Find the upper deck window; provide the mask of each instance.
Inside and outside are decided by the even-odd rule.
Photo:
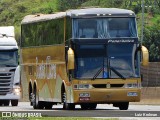
[[[108,38],[113,38],[130,37],[137,37],[137,32],[135,18],[91,18],[81,18],[79,19],[74,19],[73,24],[73,38],[99,38],[103,39]]]

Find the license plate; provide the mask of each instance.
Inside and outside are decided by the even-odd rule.
[[[126,96],[138,96],[137,92],[128,92],[128,95]]]

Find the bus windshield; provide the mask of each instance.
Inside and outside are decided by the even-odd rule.
[[[73,19],[73,46],[74,52],[75,50],[76,62],[75,77],[80,79],[89,78],[122,78],[122,79],[134,77],[138,77],[140,76],[139,63],[139,52],[137,52],[138,44],[137,42],[129,42],[131,41],[138,40],[137,36],[137,32],[135,18],[83,18]],[[117,40],[117,42],[112,42],[112,40]],[[106,40],[105,42],[101,42],[99,41],[103,41]],[[121,42],[121,41],[125,41],[126,42]]]
[[[102,39],[108,38],[131,37],[137,37],[137,33],[136,26],[135,18],[91,18],[93,19],[88,18],[82,19],[83,18],[73,19],[73,38],[104,38]]]
[[[18,64],[18,50],[2,50],[4,51],[0,51],[0,67],[16,67]]]
[[[124,78],[139,77],[140,74],[138,73],[140,72],[139,67],[138,52],[135,52],[137,47],[137,45],[132,43],[133,44],[124,43],[126,44],[108,44],[108,46],[102,45],[81,45],[78,47],[76,47],[76,53],[75,51],[76,57],[76,62],[75,77],[81,79],[87,78],[91,78],[91,79],[95,77],[96,78]]]

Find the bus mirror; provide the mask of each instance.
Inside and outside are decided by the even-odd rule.
[[[67,66],[69,70],[74,69],[74,60],[75,62],[74,55],[74,51],[70,48],[69,47],[68,54],[68,65]]]
[[[149,55],[148,50],[145,46],[142,46],[141,51],[142,49],[142,65],[144,66],[148,66],[149,59]]]

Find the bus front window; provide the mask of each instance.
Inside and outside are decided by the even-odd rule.
[[[83,79],[88,78],[92,79],[97,78],[131,78],[140,77],[140,71],[139,66],[140,68],[138,56],[139,54],[136,53],[137,45],[137,44],[130,43],[120,44],[110,43],[112,44],[108,44],[108,47],[107,47],[103,45],[82,45],[78,47],[76,47],[76,62],[75,77],[79,79]]]
[[[104,65],[104,57],[103,57],[105,54],[104,46],[102,45],[81,45],[80,47],[76,46],[76,62],[75,77],[81,79],[82,77],[82,79],[86,78],[90,78],[90,79],[94,77],[94,76],[99,70],[107,67],[108,66]],[[104,70],[102,70],[97,76],[97,78],[103,78],[103,74],[102,74]]]
[[[89,19],[74,19],[73,24],[73,38],[102,38],[100,39],[112,38],[133,37],[137,37],[137,33],[136,26],[135,18],[95,18],[91,19],[87,18]]]
[[[109,44],[108,46],[108,50],[109,66],[110,68],[114,68],[114,70],[115,70],[119,73],[125,78],[136,77],[140,77],[139,71],[140,72],[139,68],[139,64],[137,64],[138,59],[137,55],[138,55],[136,52],[136,48],[137,48],[136,44],[130,43],[125,44],[127,43],[123,44]],[[119,76],[111,69],[110,72],[110,78],[119,78]]]
[[[75,51],[75,77],[79,79],[83,79],[88,78],[92,79],[101,78],[122,78],[122,79],[134,77],[139,77],[139,62],[136,51],[138,44],[137,31],[136,29],[135,18],[83,18],[85,19],[80,18],[78,19],[73,19],[73,38],[71,43],[72,43],[73,50]]]

